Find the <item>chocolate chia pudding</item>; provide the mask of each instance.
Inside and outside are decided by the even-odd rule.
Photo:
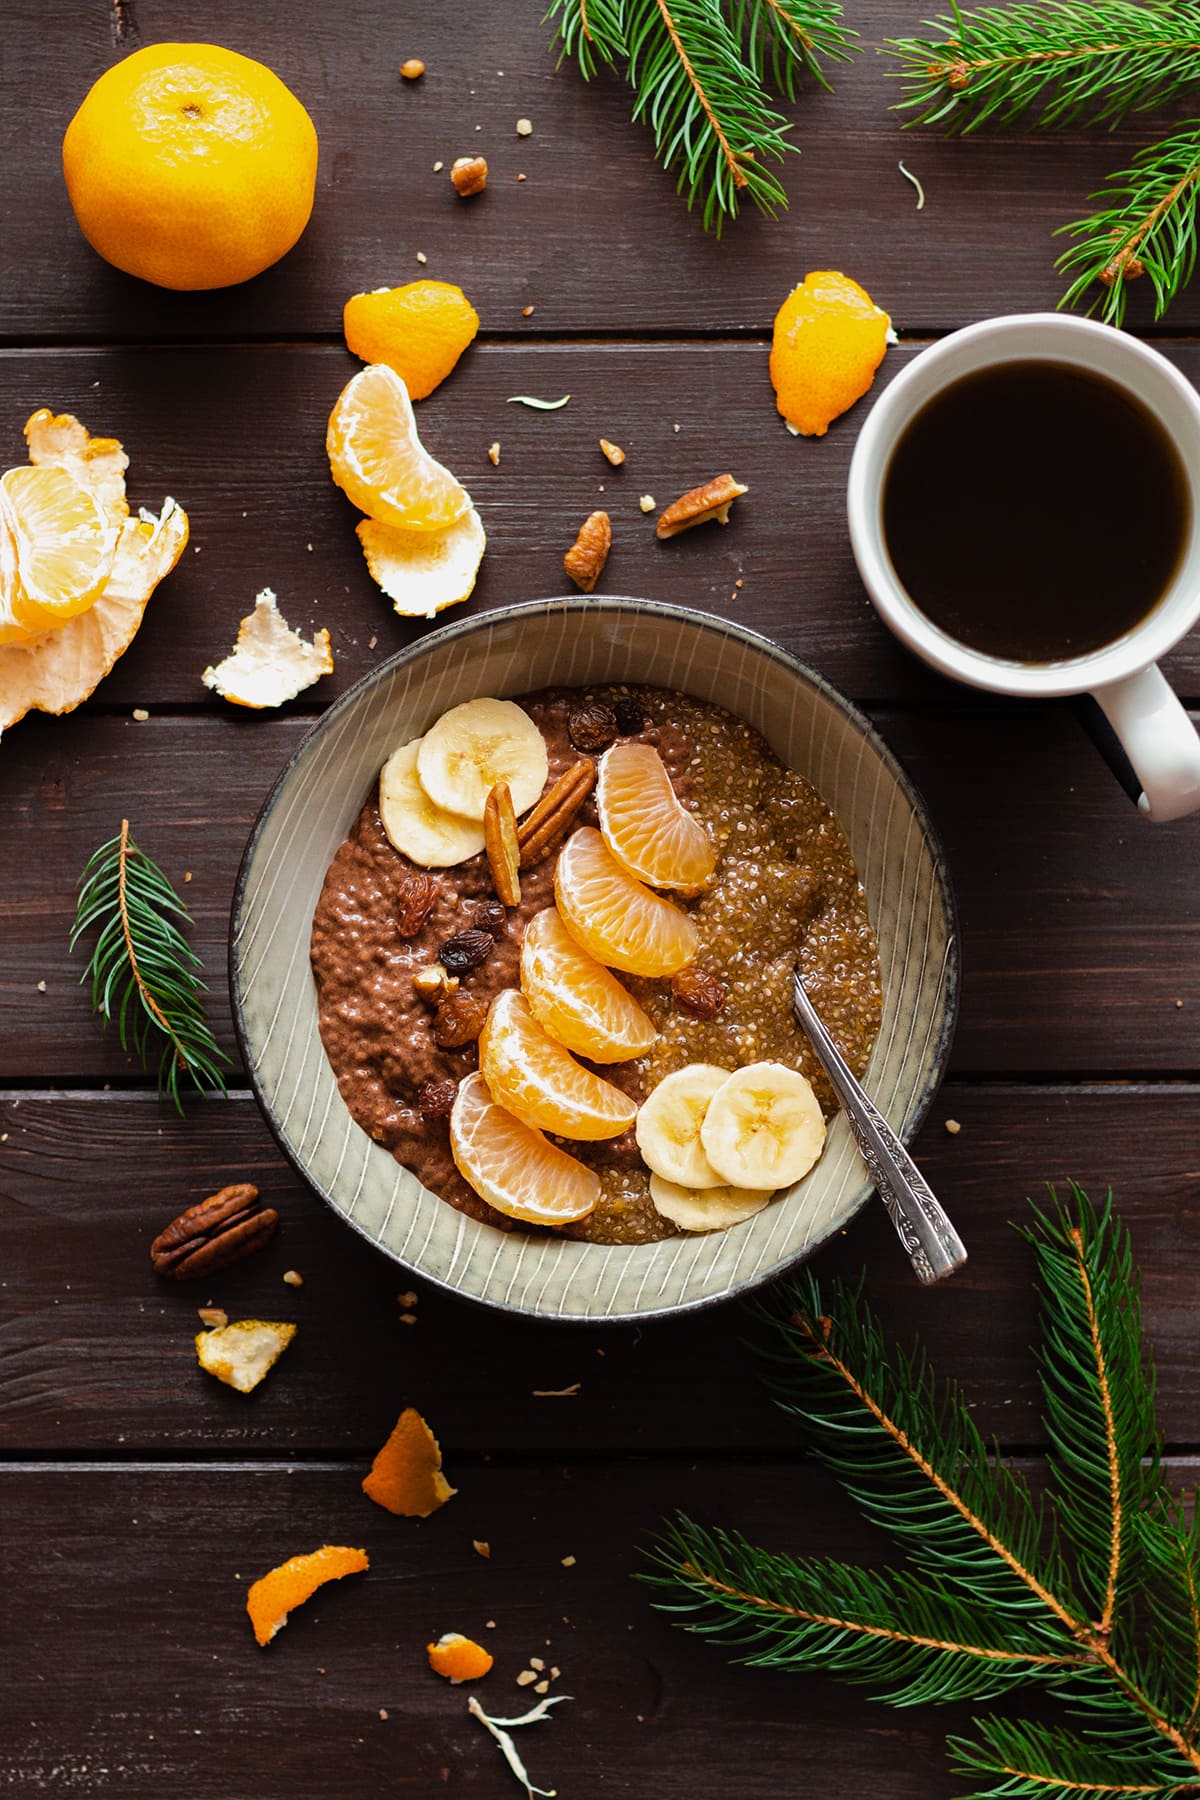
[[[614,706],[627,740],[656,747],[680,799],[707,828],[719,853],[715,875],[699,899],[684,901],[701,939],[693,968],[727,992],[717,1016],[703,1018],[707,993],[673,992],[671,981],[620,977],[657,1026],[658,1039],[645,1056],[598,1071],[637,1101],[668,1074],[698,1061],[732,1069],[765,1059],[790,1064],[810,1079],[827,1117],[836,1109],[833,1095],[790,1010],[790,977],[798,960],[809,991],[852,1068],[861,1076],[878,1032],[882,999],[878,951],[861,884],[841,827],[811,783],[782,764],[747,723],[713,705],[673,691],[626,686],[544,690],[518,700],[546,738],[551,783],[581,755],[568,734],[567,717],[588,700]],[[471,940],[486,959],[461,973],[455,1001],[480,1021],[496,993],[519,984],[520,945],[527,920],[554,902],[554,855],[521,874],[521,902],[501,919],[485,854],[447,869],[418,870],[387,840],[372,793],[329,867],[312,926],[311,959],[318,992],[320,1035],[347,1107],[362,1127],[446,1202],[501,1229],[536,1230],[495,1211],[459,1176],[450,1152],[448,1116],[455,1086],[478,1062],[475,1041],[455,1047],[434,1040],[435,1013],[413,982],[455,935],[482,928],[493,941]],[[600,1175],[603,1195],[594,1213],[561,1233],[600,1243],[644,1244],[677,1234],[650,1200],[649,1177],[631,1132],[598,1144],[555,1140]],[[589,799],[575,823],[596,824],[594,804]],[[403,933],[427,901],[428,913],[409,937]]]

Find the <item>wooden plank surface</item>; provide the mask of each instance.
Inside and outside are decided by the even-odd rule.
[[[1184,1073],[1197,1067],[1194,1019],[1200,1002],[1200,925],[1194,908],[1194,828],[1188,823],[1150,828],[1139,818],[1071,717],[1055,710],[1008,716],[982,711],[971,715],[882,711],[877,722],[922,787],[946,844],[961,906],[965,970],[963,1006],[951,1064],[958,1072]],[[207,965],[218,1037],[233,1052],[225,994],[225,949],[229,909],[238,861],[260,802],[309,722],[257,717],[233,710],[217,717],[153,716],[146,722],[111,716],[27,720],[3,742],[0,767],[8,799],[10,860],[0,907],[0,1082],[130,1080],[138,1071],[93,1018],[68,943],[74,882],[89,854],[129,816],[135,835],[178,883],[195,915],[195,941]]]
[[[25,342],[185,340],[335,334],[349,293],[418,276],[418,249],[430,274],[460,282],[475,299],[490,333],[765,331],[788,289],[810,268],[846,268],[909,330],[944,329],[989,315],[1056,305],[1065,283],[1054,271],[1057,227],[1088,212],[1087,197],[1148,138],[1153,126],[1140,118],[1114,132],[1028,133],[947,142],[930,132],[906,132],[889,108],[899,93],[881,42],[920,27],[916,0],[861,0],[847,11],[868,47],[825,95],[810,85],[795,109],[798,149],[783,173],[792,209],[775,225],[748,214],[719,241],[703,234],[653,160],[649,134],[629,122],[632,96],[613,75],[586,86],[569,65],[558,70],[540,5],[474,5],[468,13],[376,0],[298,13],[289,0],[263,0],[253,8],[216,0],[136,0],[144,41],[187,37],[226,44],[274,67],[311,110],[322,144],[313,222],[292,255],[249,285],[223,293],[164,296],[101,264],[75,230],[60,172],[61,134],[88,87],[115,58],[110,7],[99,0],[9,0],[0,83],[0,157],[21,176],[8,186],[0,335]],[[492,172],[487,194],[467,204],[454,197],[446,171],[455,156],[484,152]],[[1172,327],[1183,332],[1200,323],[1200,288],[1172,309]],[[924,212],[896,166],[902,157],[920,175],[929,196]],[[416,51],[428,66],[419,85],[402,83],[397,65]],[[1134,293],[1134,319],[1149,319],[1149,296]],[[531,139],[514,134],[519,115],[534,122]]]
[[[418,1324],[405,1326],[396,1300],[411,1278],[345,1228],[283,1164],[250,1098],[203,1106],[184,1122],[144,1095],[12,1096],[0,1103],[0,1253],[4,1320],[0,1327],[0,1450],[66,1453],[207,1450],[224,1454],[366,1454],[381,1443],[403,1403],[419,1404],[451,1453],[615,1454],[658,1450],[743,1452],[794,1445],[795,1430],[766,1400],[743,1340],[758,1333],[742,1305],[642,1328],[584,1328],[511,1318],[449,1297],[417,1279]],[[1044,1440],[1030,1346],[1037,1338],[1030,1256],[1010,1226],[1048,1183],[1076,1179],[1098,1197],[1112,1185],[1143,1264],[1147,1331],[1159,1357],[1159,1408],[1171,1442],[1193,1442],[1200,1356],[1194,1328],[1200,1087],[1179,1085],[1082,1087],[955,1084],[942,1092],[916,1152],[967,1241],[971,1259],[955,1281],[920,1299],[881,1208],[873,1204],[818,1262],[822,1278],[870,1269],[870,1296],[898,1334],[919,1332],[940,1366],[962,1380],[984,1433],[1016,1447]],[[185,1205],[238,1179],[253,1180],[284,1221],[269,1251],[202,1284],[162,1283],[148,1268],[149,1239]],[[244,1398],[202,1375],[194,1361],[195,1308],[212,1300],[235,1317],[285,1318],[301,1324],[296,1342],[259,1394]],[[305,1276],[299,1291],[281,1284],[288,1267]],[[534,1398],[579,1383],[576,1396]],[[947,1116],[963,1126],[957,1137],[944,1131]]]
[[[931,673],[893,639],[871,610],[853,563],[844,517],[849,457],[869,400],[818,441],[792,438],[775,412],[764,344],[654,342],[634,345],[482,345],[470,350],[451,379],[420,406],[419,427],[427,443],[467,483],[484,521],[490,542],[472,600],[442,619],[564,591],[562,557],[586,514],[601,505],[611,513],[615,541],[601,589],[703,609],[764,632],[861,701],[971,706],[967,691]],[[353,529],[360,516],[332,484],[324,448],[325,421],[342,385],[360,364],[338,347],[258,346],[238,348],[148,348],[58,352],[0,351],[4,464],[25,456],[19,428],[37,406],[74,411],[95,431],[118,435],[132,457],[128,486],[133,503],[158,507],[169,492],[189,510],[192,537],[181,564],[156,595],[134,645],[95,694],[100,707],[188,705],[228,716],[229,709],[201,686],[201,671],[226,653],[259,587],[273,586],[289,621],[302,629],[330,626],[337,667],[299,703],[312,712],[431,626],[399,619],[370,578]],[[661,505],[725,467],[751,486],[725,530],[709,527],[661,544],[637,502],[648,491]],[[1200,701],[1200,643],[1193,634],[1163,665],[1182,695]],[[889,351],[874,391],[879,393],[921,348],[906,344]],[[572,400],[560,413],[538,413],[506,402],[517,392]],[[1168,346],[1171,359],[1193,380],[1200,379],[1200,345]],[[602,434],[623,443],[628,462],[614,471],[598,452]],[[502,461],[493,468],[485,452],[498,438]]]
[[[491,1742],[467,1715],[465,1692],[438,1681],[423,1665],[429,1636],[456,1628],[487,1639],[497,1666],[476,1691],[489,1710],[512,1716],[529,1702],[514,1678],[531,1654],[563,1670],[557,1689],[574,1697],[520,1741],[534,1779],[565,1797],[608,1794],[772,1800],[803,1792],[886,1795],[887,1800],[947,1800],[962,1788],[945,1771],[944,1736],[969,1729],[971,1707],[891,1711],[823,1680],[729,1667],[718,1650],[667,1625],[632,1579],[641,1546],[658,1520],[681,1507],[772,1546],[877,1562],[886,1541],[860,1524],[826,1475],[796,1460],[697,1465],[649,1458],[605,1468],[544,1463],[460,1468],[458,1496],[428,1522],[389,1519],[357,1491],[363,1465],[14,1466],[0,1473],[5,1537],[0,1553],[20,1653],[5,1678],[12,1726],[0,1742],[0,1790],[105,1793],[155,1800],[180,1790],[199,1800],[251,1793],[259,1800],[377,1800],[378,1796],[466,1795],[505,1800],[516,1791]],[[265,1652],[254,1645],[243,1608],[247,1583],[287,1555],[329,1540],[366,1546],[372,1569],[316,1596]],[[1194,1485],[1199,1465],[1180,1461],[1174,1479]],[[471,1549],[473,1536],[492,1545],[486,1564]]]

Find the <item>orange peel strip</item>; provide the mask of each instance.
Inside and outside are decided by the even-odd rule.
[[[440,1447],[427,1423],[416,1408],[404,1408],[387,1440],[375,1457],[371,1470],[362,1483],[363,1491],[380,1506],[399,1516],[426,1517],[441,1507],[455,1492],[443,1475]]]
[[[326,1545],[313,1552],[294,1556],[253,1583],[248,1590],[247,1609],[258,1644],[265,1647],[286,1623],[290,1612],[307,1601],[318,1588],[328,1582],[370,1568],[366,1550],[342,1546]]]
[[[430,1669],[455,1685],[481,1678],[493,1668],[494,1658],[485,1647],[458,1632],[444,1633],[436,1642],[426,1645]]]

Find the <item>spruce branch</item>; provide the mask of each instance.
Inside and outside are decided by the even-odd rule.
[[[165,873],[131,839],[128,820],[122,820],[119,834],[95,850],[81,875],[78,905],[69,943],[73,950],[89,930],[99,931],[81,981],[91,980],[92,1008],[107,1021],[115,1016],[122,1049],[134,1051],[147,1069],[156,1055],[158,1087],[182,1111],[180,1082],[184,1077],[200,1089],[225,1090],[221,1067],[229,1062],[214,1039],[203,1005],[202,963],[175,921],[192,922]]]
[[[788,121],[773,103],[767,83],[791,99],[804,72],[828,87],[821,60],[844,60],[854,52],[853,35],[843,25],[841,0],[553,0],[546,21],[553,22],[561,57],[572,56],[586,80],[595,77],[602,62],[623,72],[635,92],[633,118],[650,125],[659,159],[673,173],[690,209],[699,208],[705,228],[721,229],[747,199],[769,217],[787,205],[786,193],[773,167],[794,151]]]
[[[949,131],[970,132],[989,122],[1002,125],[1032,111],[1039,126],[1053,129],[1086,122],[1114,125],[1132,113],[1157,106],[1200,81],[1200,5],[1184,0],[1168,5],[1145,5],[1129,0],[1045,0],[1039,3],[965,10],[954,2],[951,13],[927,22],[941,36],[894,39],[885,48],[903,64],[897,73],[906,90],[899,109],[912,112],[911,124],[943,124]]]
[[[1059,260],[1057,267],[1075,278],[1060,304],[1073,306],[1083,301],[1094,286],[1099,288],[1086,309],[1117,326],[1124,322],[1127,282],[1147,274],[1155,292],[1155,318],[1160,318],[1172,300],[1191,278],[1197,255],[1197,210],[1200,192],[1200,121],[1192,120],[1162,141],[1141,151],[1130,168],[1115,174],[1097,199],[1108,197],[1110,204],[1090,216],[1060,229],[1077,241]]]
[[[974,1780],[973,1800],[1077,1800],[1111,1795],[1200,1796],[1200,1527],[1166,1488],[1129,1236],[1107,1199],[1096,1207],[1074,1186],[1068,1199],[1037,1210],[1022,1235],[1032,1248],[1042,1294],[1042,1376],[1052,1482],[1049,1504],[1036,1502],[1020,1474],[986,1449],[956,1388],[936,1379],[920,1351],[890,1347],[858,1286],[837,1283],[826,1297],[808,1271],[772,1305],[768,1377],[782,1405],[804,1423],[809,1444],[867,1516],[895,1539],[905,1560],[892,1571],[789,1556],[680,1517],[667,1526],[655,1546],[648,1578],[657,1588],[656,1603],[686,1629],[708,1635],[742,1661],[869,1685],[873,1697],[894,1705],[993,1697],[1031,1686],[1069,1706],[1077,1728],[1009,1718],[976,1719],[976,1738],[949,1740],[954,1767]]]

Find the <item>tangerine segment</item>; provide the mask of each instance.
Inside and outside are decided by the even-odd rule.
[[[808,274],[786,299],[775,318],[769,371],[780,414],[802,435],[824,435],[831,423],[868,391],[886,351],[891,320],[858,284],[839,272],[817,272]]]
[[[479,317],[459,286],[436,280],[421,280],[391,289],[384,288],[352,296],[345,304],[343,318],[347,347],[365,362],[386,364],[402,378],[413,401],[426,397],[448,376],[479,330]]]
[[[711,877],[716,864],[716,852],[701,824],[681,805],[659,752],[651,745],[627,743],[615,745],[600,759],[596,796],[601,834],[614,857],[631,873],[654,887],[697,889]]]
[[[503,1214],[526,1222],[559,1227],[586,1217],[595,1209],[601,1190],[598,1176],[494,1101],[483,1077],[475,1072],[460,1083],[450,1121],[451,1150],[458,1170],[478,1195]]]
[[[312,1553],[296,1555],[253,1583],[248,1590],[247,1609],[258,1644],[265,1647],[286,1623],[289,1613],[307,1600],[324,1583],[370,1568],[366,1550],[340,1546],[326,1545]]]
[[[88,610],[100,595],[113,567],[117,532],[96,498],[64,469],[49,466],[21,466],[0,477],[0,644],[27,642]]]
[[[533,916],[527,925],[521,947],[520,982],[534,1016],[548,1034],[570,1050],[601,1063],[626,1061],[644,1054],[656,1040],[656,1030],[648,1015],[610,972],[575,941],[555,907],[549,907]]]
[[[699,944],[696,929],[688,915],[671,902],[653,893],[618,863],[597,830],[585,826],[572,833],[559,857],[555,873],[555,892],[559,912],[572,937],[597,960],[610,967],[647,978],[673,975],[694,958]]]
[[[515,989],[505,989],[493,1000],[479,1040],[480,1069],[494,1099],[527,1125],[573,1139],[599,1140],[618,1136],[632,1125],[638,1113],[635,1103],[613,1085],[583,1066],[545,1031],[534,1016],[525,997]]]
[[[327,450],[334,480],[360,510],[380,522],[413,530],[430,531],[446,529],[470,507],[470,497],[451,473],[428,454],[420,443],[406,386],[395,371],[383,364],[373,364],[356,374],[343,390],[331,414],[327,432]]]
[[[427,1423],[415,1408],[404,1408],[387,1440],[375,1457],[370,1471],[362,1483],[363,1491],[379,1505],[399,1516],[427,1517],[456,1493],[443,1476],[440,1447]]]

